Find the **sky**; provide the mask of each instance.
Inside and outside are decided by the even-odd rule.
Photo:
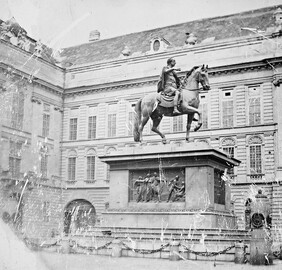
[[[19,24],[27,31],[29,36],[37,40],[40,39],[45,44],[53,48],[57,48],[67,47],[88,42],[89,34],[92,30],[99,30],[101,34],[101,39],[105,39],[126,34],[182,23],[199,19],[220,16],[271,6],[282,4],[282,0],[0,0],[0,19],[5,20],[14,17]]]

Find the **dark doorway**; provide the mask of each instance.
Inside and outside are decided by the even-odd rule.
[[[96,212],[94,206],[89,202],[85,200],[81,199],[82,200],[75,200],[69,203],[66,207],[64,213],[64,232],[66,235],[71,234],[78,234],[89,230],[95,226],[96,218]]]

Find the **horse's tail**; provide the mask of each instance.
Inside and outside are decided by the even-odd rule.
[[[134,123],[133,132],[134,140],[135,142],[139,142],[140,140],[140,135],[139,128],[141,121],[141,105],[142,99],[141,99],[136,103],[135,108]]]

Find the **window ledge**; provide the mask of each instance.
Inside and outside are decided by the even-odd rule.
[[[95,180],[85,180],[84,182],[88,184],[93,184],[97,181]]]
[[[74,184],[78,181],[74,180],[67,180],[66,183],[69,184]]]

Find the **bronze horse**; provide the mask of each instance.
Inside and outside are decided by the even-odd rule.
[[[191,124],[194,118],[194,113],[198,114],[198,122],[194,130],[197,131],[202,125],[202,115],[198,109],[200,101],[199,98],[199,90],[200,92],[199,84],[201,84],[204,90],[210,90],[210,87],[208,77],[208,67],[203,66],[199,67],[195,67],[188,71],[184,79],[182,80],[180,88],[181,93],[180,96],[180,104],[177,109],[182,113],[177,115],[187,114],[186,141],[189,141],[189,135]],[[142,135],[143,129],[150,117],[153,122],[152,131],[160,135],[164,144],[166,143],[166,139],[164,134],[159,131],[158,127],[164,115],[165,116],[177,116],[173,114],[173,107],[169,108],[163,107],[158,104],[158,99],[159,93],[152,93],[148,94],[137,102],[135,107],[134,130],[133,134],[134,136],[134,141],[138,142],[142,142]]]

